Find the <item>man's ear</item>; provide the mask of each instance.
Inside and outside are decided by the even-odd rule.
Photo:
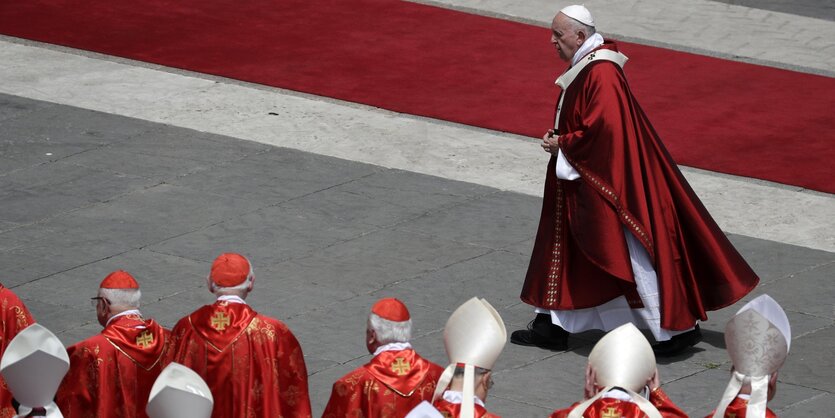
[[[588,37],[584,30],[581,30],[577,32],[578,46],[577,44],[578,47],[582,45],[588,38]]]

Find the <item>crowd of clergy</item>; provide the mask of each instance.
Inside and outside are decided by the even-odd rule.
[[[254,287],[252,263],[241,254],[224,253],[214,260],[206,283],[217,300],[190,313],[169,330],[139,312],[141,293],[139,283],[128,273],[119,269],[103,279],[93,300],[102,332],[67,348],[48,329],[36,323],[20,299],[8,288],[0,288],[2,323],[0,373],[0,417],[65,417],[238,418],[311,417],[306,368],[301,345],[283,322],[256,312],[245,300]],[[395,298],[380,299],[369,309],[365,341],[372,359],[335,382],[322,418],[355,417],[465,417],[494,417],[487,405],[489,391],[493,385],[492,370],[509,337],[501,317],[488,301],[474,297],[454,310],[443,329],[448,365],[444,368],[418,355],[410,344],[413,323],[405,303]],[[607,333],[596,344],[589,355],[585,378],[584,399],[553,412],[552,418],[650,418],[687,416],[662,390],[652,347],[637,327],[628,323]],[[733,366],[728,386],[711,417],[741,418],[775,417],[766,404],[775,394],[778,371],[788,354],[791,339],[788,319],[780,305],[764,294],[745,305],[726,325],[725,342]]]

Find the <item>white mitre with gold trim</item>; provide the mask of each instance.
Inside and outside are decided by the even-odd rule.
[[[171,363],[162,371],[152,386],[146,410],[150,418],[207,418],[211,417],[213,405],[213,397],[207,384],[197,373],[185,366],[178,363]]]
[[[560,12],[571,18],[580,22],[588,26],[594,27],[595,25],[594,20],[589,10],[583,5],[570,5],[560,10]]]
[[[451,381],[455,370],[458,365],[464,365],[463,396],[460,418],[474,418],[474,373],[475,367],[491,370],[507,342],[507,332],[501,317],[491,304],[484,299],[474,297],[457,308],[448,319],[444,331],[445,346],[450,363],[439,379],[433,398],[433,402],[441,396]]]
[[[26,416],[35,408],[42,407],[46,409],[46,417],[53,418],[58,418],[63,416],[53,401],[56,392],[69,368],[69,357],[61,341],[51,332],[40,324],[35,323],[19,332],[9,343],[0,362],[0,372],[5,380],[8,388],[16,401],[20,403],[19,416]]]
[[[741,308],[725,327],[725,339],[727,350],[734,366],[734,372],[722,398],[714,413],[713,417],[723,417],[727,407],[739,393],[744,384],[751,383],[751,395],[746,408],[746,418],[764,418],[766,414],[766,406],[768,395],[768,383],[771,375],[781,367],[787,358],[791,342],[791,331],[788,319],[780,305],[769,296],[764,294],[756,298]]]
[[[632,397],[632,401],[650,418],[661,418],[660,412],[647,400],[639,394],[656,371],[656,361],[654,353],[649,343],[641,332],[630,322],[611,331],[598,341],[589,355],[589,364],[595,373],[595,384],[604,387],[597,395],[580,404],[569,413],[568,418],[577,418],[582,417],[588,407],[607,392],[615,388],[619,388],[625,391]]]

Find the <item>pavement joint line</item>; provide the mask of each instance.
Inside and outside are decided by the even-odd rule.
[[[83,263],[63,270],[48,274],[44,276],[39,277],[26,282],[15,285],[7,288],[15,289],[21,286],[33,283],[53,276],[58,275],[80,268],[103,261],[125,254],[129,252],[138,249],[136,248],[130,248],[130,249],[95,260]]]
[[[771,284],[776,283],[780,281],[793,278],[800,274],[806,273],[812,271],[829,266],[835,264],[835,259],[828,261],[824,262],[812,266],[808,266],[796,271],[787,274],[781,277],[776,278],[769,281],[761,284]]]
[[[810,398],[801,400],[784,406],[776,410],[778,412],[786,411],[794,407],[799,406],[803,404],[811,402],[821,397],[824,397],[832,394],[832,392],[826,391],[822,391],[821,389],[813,388],[814,389],[822,392],[815,395]],[[780,382],[783,383],[785,382]]]

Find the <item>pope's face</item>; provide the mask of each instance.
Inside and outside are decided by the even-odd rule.
[[[582,44],[584,40],[572,26],[568,16],[562,13],[558,13],[552,21],[551,27],[552,33],[551,38],[551,42],[556,48],[560,58],[564,61],[570,62],[579,48]]]

